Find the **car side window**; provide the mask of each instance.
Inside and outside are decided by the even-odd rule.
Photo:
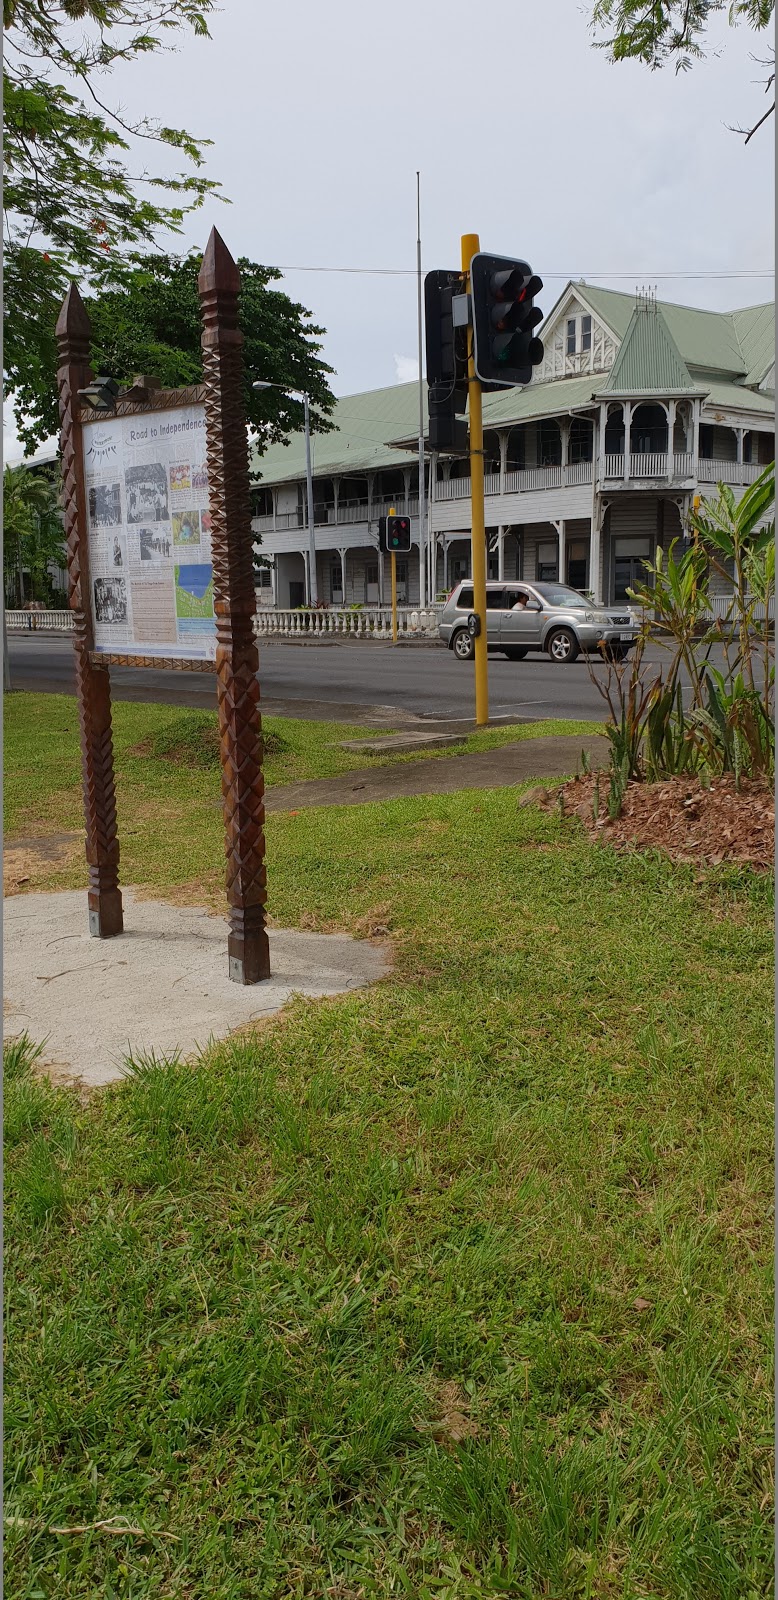
[[[528,602],[529,598],[528,592],[523,589],[511,589],[505,593],[505,609],[512,610],[518,606],[520,601]]]
[[[457,609],[461,609],[472,610],[474,602],[473,591],[472,587],[466,589],[462,589],[456,601],[456,605]]]
[[[500,610],[505,608],[505,598],[503,590],[487,590],[486,597],[486,606],[487,610]]]

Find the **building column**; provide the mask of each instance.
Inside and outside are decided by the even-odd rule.
[[[367,490],[368,498],[367,515],[368,525],[372,520],[372,510],[375,475],[374,473],[367,473]]]
[[[411,467],[403,467],[404,494],[405,500],[405,510],[406,514],[410,515],[410,499],[411,471]]]
[[[742,466],[743,462],[743,450],[744,434],[745,430],[741,427],[735,429],[736,435],[736,463]]]
[[[593,443],[593,456],[597,463],[597,478],[601,485],[605,480],[605,435],[607,419],[607,402],[601,402],[599,409],[599,432]],[[595,423],[595,431],[597,434],[597,423]]]
[[[277,501],[278,491],[272,488],[271,493],[272,517],[272,527],[274,532],[276,531],[277,505]]]
[[[504,581],[505,575],[505,542],[506,530],[504,525],[498,525],[498,580]]]
[[[595,501],[591,523],[590,544],[590,579],[589,588],[593,596],[594,604],[601,605],[604,599],[604,587],[601,576],[601,565],[602,545],[601,541],[602,529],[607,503],[599,495]]]
[[[700,416],[701,410],[701,403],[699,399],[692,400],[692,435],[693,471],[695,478],[698,478],[699,448]]]
[[[558,580],[561,584],[566,582],[565,571],[566,549],[566,519],[552,520],[552,524],[556,529],[558,537]]]
[[[508,440],[508,433],[501,432],[498,436],[500,452],[500,465],[499,492],[502,497],[506,493],[507,466]]]
[[[570,426],[569,419],[560,419],[561,458],[562,474],[562,478],[563,484],[566,480],[566,469],[568,464],[569,444],[569,432]]]
[[[677,402],[672,398],[668,403],[668,478],[672,479],[673,475],[674,453],[674,436],[677,406]]]
[[[631,436],[632,404],[631,400],[622,402],[624,426],[624,482],[628,481],[630,476],[631,460]]]
[[[341,605],[345,608],[347,602],[346,595],[346,561],[347,549],[344,547],[338,547],[338,553],[340,558],[341,572],[341,588],[342,594]]]
[[[278,558],[274,557],[271,564],[271,587],[272,605],[274,609],[278,609],[278,582],[277,559]]]
[[[333,485],[334,513],[334,521],[337,526],[338,520],[339,482],[339,478],[333,478]],[[315,514],[314,512],[314,523],[315,521]]]

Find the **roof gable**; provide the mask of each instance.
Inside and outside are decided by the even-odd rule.
[[[539,330],[544,346],[544,358],[535,375],[536,381],[542,382],[572,377],[587,372],[606,372],[614,361],[618,347],[618,339],[613,330],[589,303],[586,285],[570,282]],[[582,321],[583,317],[589,317],[588,348],[583,350]],[[571,321],[574,325],[574,350],[568,351],[568,325]]]
[[[636,306],[605,386],[606,392],[627,394],[650,393],[659,394],[693,390],[695,385],[672,337],[661,311],[655,301],[645,301]]]

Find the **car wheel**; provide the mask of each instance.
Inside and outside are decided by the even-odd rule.
[[[527,654],[527,649],[523,648],[508,648],[502,652],[508,660],[514,661],[523,660]]]
[[[546,649],[552,661],[562,664],[574,662],[579,654],[580,648],[577,636],[568,628],[557,628],[549,635],[546,645]]]
[[[473,657],[475,645],[474,640],[466,629],[460,629],[455,636],[453,641],[452,648],[455,655],[460,661],[468,661]]]

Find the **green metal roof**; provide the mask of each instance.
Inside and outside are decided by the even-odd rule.
[[[670,333],[684,362],[690,367],[697,366],[744,376],[750,364],[744,357],[735,323],[735,317],[743,314],[713,312],[661,301],[659,305]],[[635,295],[578,283],[573,285],[620,340],[624,338],[635,307]],[[767,312],[774,328],[774,307],[772,303],[752,310]]]
[[[410,463],[407,449],[392,447],[393,442],[418,433],[418,383],[409,383],[342,397],[336,403],[331,414],[334,427],[329,433],[313,434],[313,466],[316,475],[363,473],[394,465],[405,466]],[[259,471],[264,484],[283,482],[305,475],[304,435],[299,434],[292,437],[288,445],[274,444],[261,454],[255,442],[252,447],[252,468]],[[425,428],[427,419],[426,385],[424,385]]]
[[[672,393],[695,390],[695,386],[656,302],[647,302],[636,306],[604,388],[605,392],[619,394]]]
[[[704,311],[663,301],[652,307],[652,316],[636,315],[635,295],[575,282],[567,286],[557,305],[572,287],[619,340],[620,349],[610,375],[592,373],[531,383],[527,388],[484,395],[484,427],[494,428],[582,410],[592,405],[595,392],[703,392],[715,406],[773,415],[773,397],[756,389],[774,361],[774,303],[727,313]],[[313,437],[313,463],[316,476],[346,475],[409,465],[418,430],[418,384],[413,382],[341,397],[332,412],[333,431]],[[305,473],[304,439],[300,433],[286,445],[272,445],[263,455],[254,443],[252,464],[267,485],[299,480]],[[557,307],[545,319],[548,327]],[[425,427],[427,417],[424,385]]]
[[[706,405],[730,410],[761,413],[770,418],[774,417],[775,407],[774,395],[747,388],[743,385],[727,382],[713,377],[709,382],[700,384],[706,393]]]
[[[731,314],[747,370],[745,380],[746,384],[758,385],[769,371],[775,361],[775,329],[774,306],[770,304],[744,308]]]

